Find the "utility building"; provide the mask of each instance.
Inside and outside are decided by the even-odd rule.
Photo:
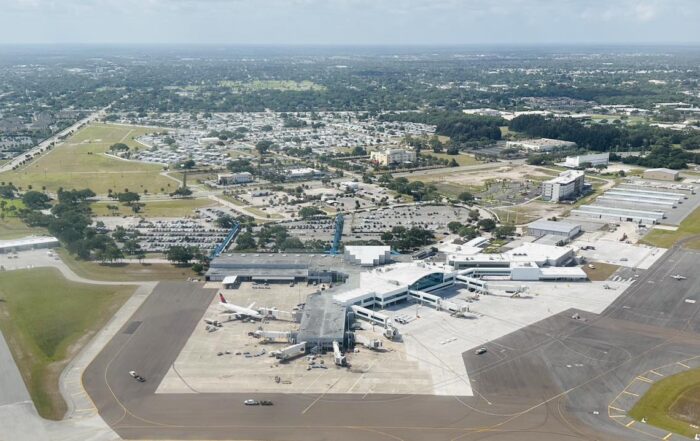
[[[549,235],[559,236],[567,240],[567,241],[573,238],[581,232],[581,227],[580,225],[567,222],[559,222],[544,220],[540,219],[527,225],[527,230],[528,234],[537,238]]]
[[[649,169],[644,172],[643,177],[646,179],[656,180],[671,181],[677,181],[680,177],[679,171],[666,168],[655,168],[653,169]]]

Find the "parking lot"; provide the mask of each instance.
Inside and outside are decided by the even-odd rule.
[[[142,220],[127,230],[138,234],[138,240],[142,250],[148,253],[163,253],[173,246],[196,246],[205,253],[213,250],[218,244],[222,242],[228,233],[228,230],[201,223],[195,220],[184,219],[170,220]]]

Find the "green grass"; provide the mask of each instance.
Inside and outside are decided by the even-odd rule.
[[[695,407],[693,401],[698,399],[692,395],[700,385],[700,368],[677,374],[654,383],[629,412],[629,416],[639,421],[645,417],[648,424],[692,438],[699,430],[690,427],[690,422],[682,420],[674,409],[689,406],[694,409],[696,416],[700,410],[700,406]],[[693,424],[700,425],[700,420],[695,419]]]
[[[144,202],[145,206],[138,213],[134,213],[130,207],[116,202],[98,202],[91,205],[93,212],[98,216],[131,216],[135,215],[145,217],[182,217],[189,216],[194,214],[194,210],[217,205],[216,203],[208,199],[177,199],[169,201],[160,201]],[[118,206],[117,211],[108,210],[106,206]]]
[[[0,181],[10,182],[24,189],[31,185],[36,189],[45,186],[49,191],[56,192],[59,187],[68,188],[90,188],[98,194],[106,194],[108,189],[122,192],[125,188],[141,193],[145,189],[152,193],[160,193],[162,187],[164,194],[172,191],[179,185],[174,181],[160,175],[161,166],[114,159],[103,154],[113,143],[122,142],[132,147],[144,148],[133,139],[155,129],[132,126],[123,126],[104,124],[92,124],[81,130],[63,144],[56,147],[50,152],[21,169],[0,174]]]
[[[444,153],[422,152],[421,153],[422,156],[430,156],[441,159],[445,159],[449,161],[453,159],[457,162],[459,166],[466,166],[480,164],[481,161],[476,160],[474,156],[465,154],[451,155]]]
[[[165,263],[152,264],[128,263],[103,264],[92,261],[85,261],[76,259],[63,249],[58,249],[57,252],[70,269],[81,277],[93,280],[100,280],[114,282],[138,281],[185,280],[189,277],[196,276],[189,266],[183,267]]]
[[[643,238],[641,242],[650,245],[663,248],[669,248],[679,241],[690,237],[696,235],[700,234],[700,208],[697,208],[681,223],[676,231],[653,229]],[[686,247],[693,249],[700,249],[700,238],[695,238],[686,243]]]
[[[49,268],[30,269],[3,273],[0,288],[0,327],[9,345],[40,415],[50,419],[60,419],[65,412],[66,406],[60,394],[58,386],[59,375],[72,356],[99,330],[134,291],[134,287],[89,285],[70,282],[63,278],[57,269]]]
[[[4,220],[0,220],[0,240],[6,240],[15,239],[31,235],[44,235],[48,233],[44,228],[32,228],[25,225],[20,219],[13,217],[6,217]]]
[[[280,214],[274,213],[269,212],[261,210],[260,207],[254,207],[250,206],[244,208],[244,211],[247,211],[255,215],[263,217],[266,217],[270,219],[281,219],[282,217]]]
[[[590,262],[595,268],[593,269],[588,267],[588,265],[584,265],[581,267],[591,281],[604,281],[608,279],[620,266],[601,262]]]

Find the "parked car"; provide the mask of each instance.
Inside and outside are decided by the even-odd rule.
[[[487,348],[485,347],[479,347],[475,352],[476,355],[480,355],[485,353],[487,352]]]
[[[251,399],[248,399],[244,401],[244,404],[247,406],[256,406],[261,404],[259,401]]]

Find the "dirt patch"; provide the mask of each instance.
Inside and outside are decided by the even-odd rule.
[[[684,392],[670,408],[670,412],[671,416],[691,424],[700,425],[700,385],[699,385]]]
[[[620,266],[611,264],[599,262],[589,262],[591,263],[582,266],[583,271],[587,274],[589,279],[593,281],[603,281],[608,280],[610,276],[616,272],[619,267]],[[594,266],[594,268],[589,267],[589,264]]]

